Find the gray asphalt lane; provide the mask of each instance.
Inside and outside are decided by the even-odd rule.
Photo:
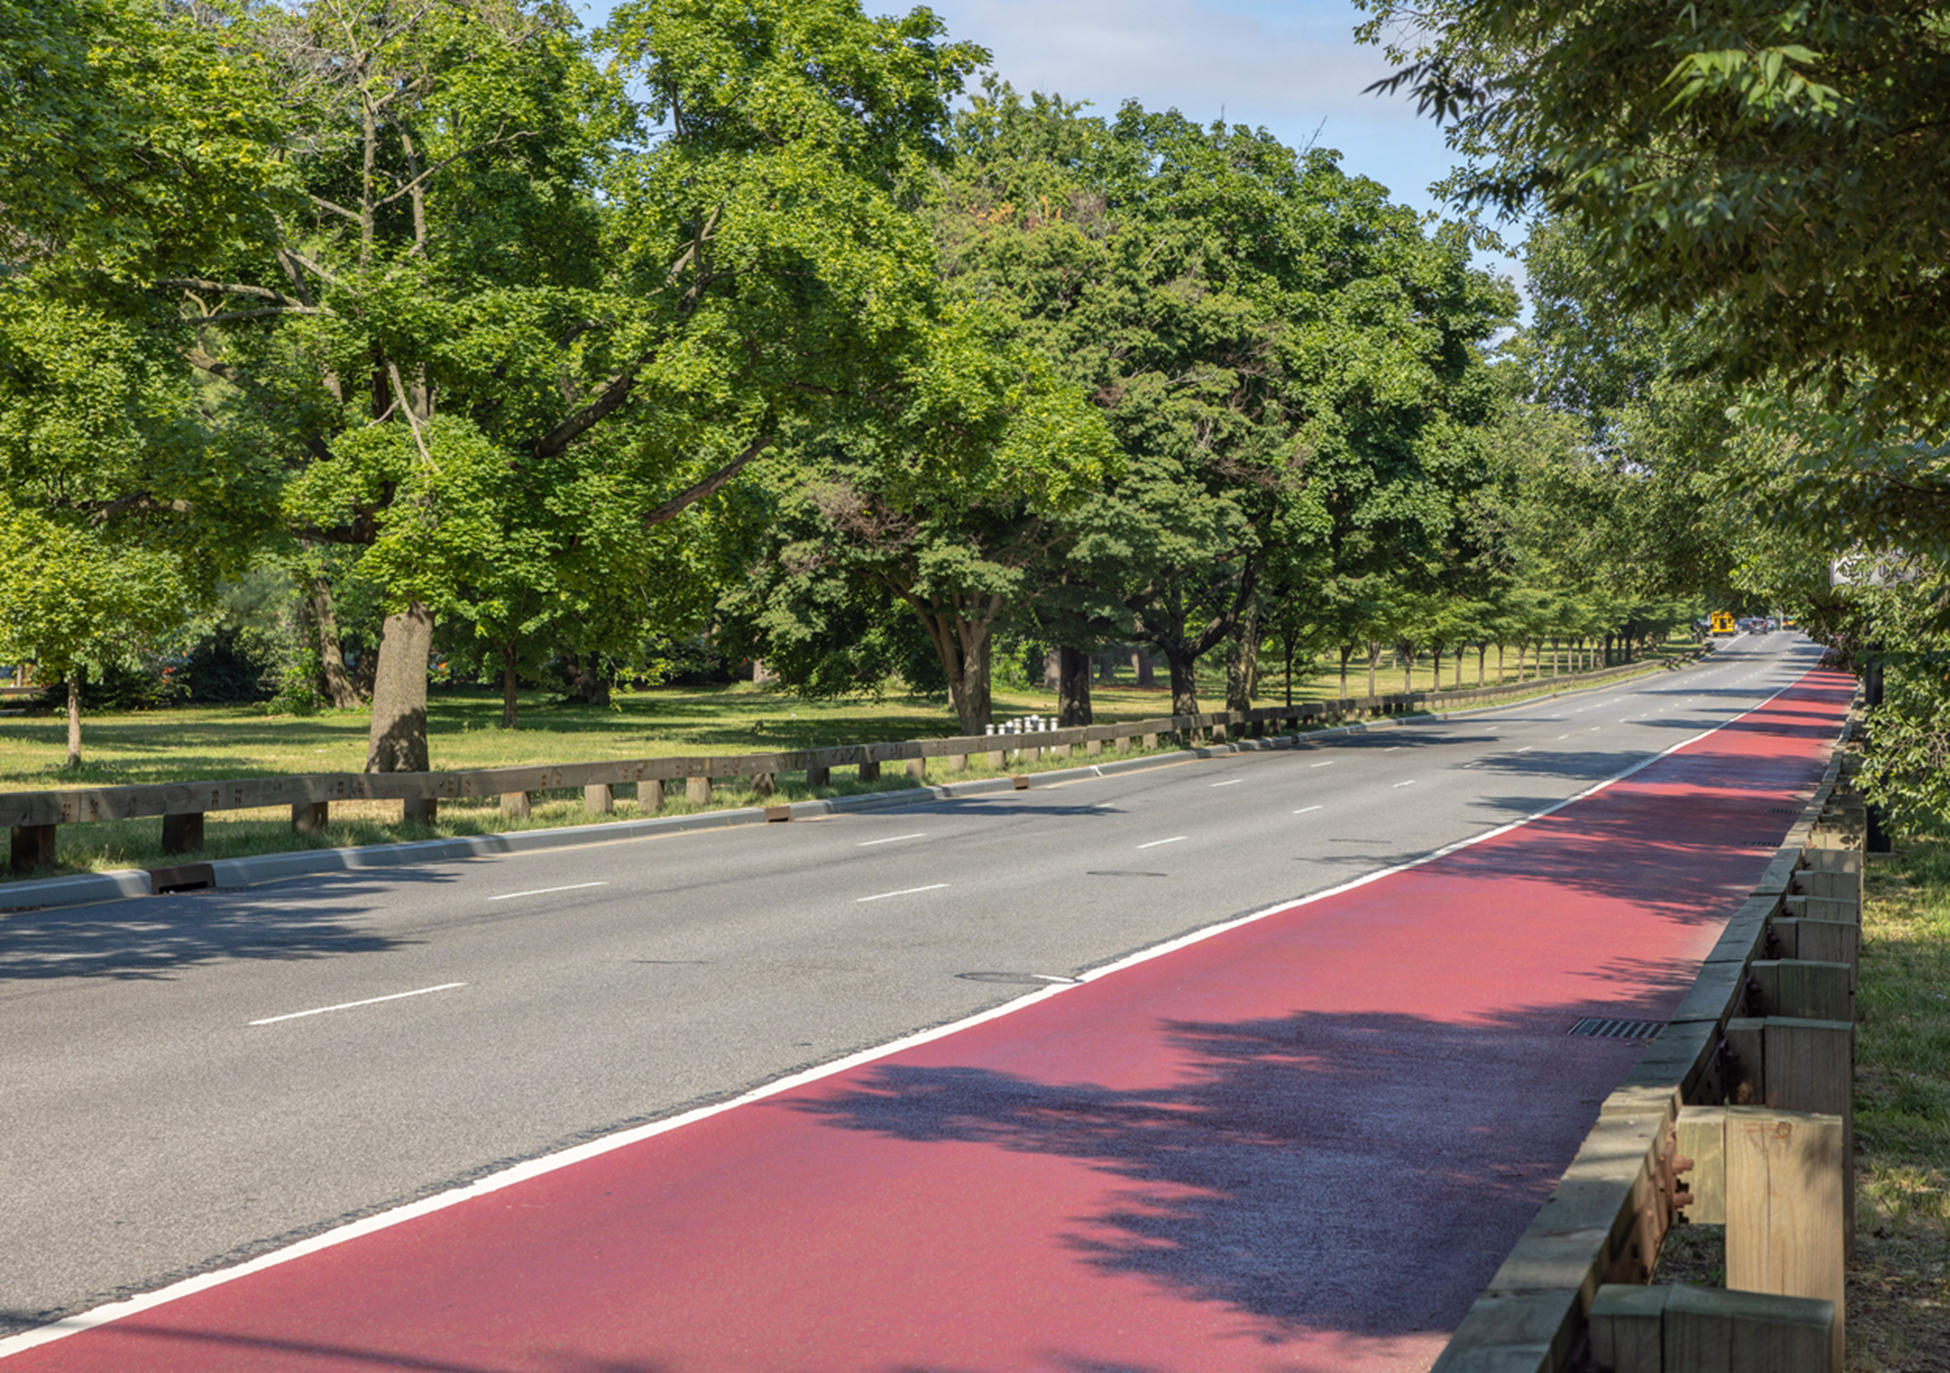
[[[1237,755],[1020,792],[804,821],[389,871],[307,877],[245,891],[192,894],[0,918],[0,1332],[29,1326],[244,1256],[586,1138],[674,1113],[1022,995],[1027,986],[966,979],[966,973],[1070,974],[1246,911],[1323,890],[1530,814],[1751,707],[1811,666],[1816,650],[1796,636],[1738,640],[1702,667],[1585,695],[1293,749]]]

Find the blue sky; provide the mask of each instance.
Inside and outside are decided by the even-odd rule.
[[[1387,185],[1395,200],[1426,212],[1444,209],[1428,188],[1449,173],[1453,160],[1434,121],[1416,116],[1410,99],[1364,95],[1362,89],[1391,71],[1381,51],[1355,43],[1352,31],[1364,16],[1347,0],[927,0],[953,37],[976,41],[994,53],[994,70],[1017,87],[1089,101],[1097,112],[1110,115],[1128,97],[1208,122],[1217,118],[1267,129],[1292,147],[1316,144],[1341,152],[1344,169]],[[582,0],[578,7],[594,23],[606,14],[610,0]],[[866,0],[870,13],[906,9],[913,0]],[[1480,264],[1522,280],[1514,262],[1481,256]]]

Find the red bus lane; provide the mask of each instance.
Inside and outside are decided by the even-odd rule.
[[[425,1370],[431,1373],[1013,1373],[1425,1369],[1553,1184],[1640,1044],[1566,1034],[1581,1015],[1662,1020],[1681,994],[1821,768],[1853,690],[1852,678],[1815,672],[1762,708],[1561,810],[1420,865],[1279,911],[1044,995],[1029,1005],[500,1188],[419,1213],[13,1354],[5,1370]]]

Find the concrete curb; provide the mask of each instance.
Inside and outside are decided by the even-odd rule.
[[[138,869],[79,874],[0,886],[0,910],[80,905],[123,898],[151,895],[150,873]]]
[[[210,861],[211,883],[218,888],[244,888],[291,877],[550,850],[765,823],[764,808],[743,807],[697,814],[334,849],[305,850]],[[1161,754],[1124,758],[1028,774],[1032,786],[1065,783],[1243,753],[1295,747],[1415,724],[1520,707],[1611,688],[1655,674],[1649,672],[1592,686],[1467,709],[1387,718],[1298,733],[1212,744]],[[0,885],[0,910],[70,906],[152,894],[151,874],[144,870],[122,870]],[[1015,789],[1012,777],[1003,776],[792,803],[787,808],[794,819],[916,805]]]

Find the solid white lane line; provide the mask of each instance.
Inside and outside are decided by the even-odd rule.
[[[1517,750],[1518,753],[1530,751],[1535,746],[1525,746]]]
[[[521,1163],[436,1194],[346,1224],[227,1268],[217,1269],[0,1339],[0,1359],[136,1314],[460,1204],[805,1085],[1019,1012],[1070,990],[1072,984],[1051,984],[1046,988],[958,1021],[916,1032],[773,1081],[734,1097]],[[1727,727],[1723,724],[1703,731],[1611,775],[1564,800],[1410,860],[1369,873],[1304,897],[1286,900],[1149,947],[1080,975],[1078,983],[1088,983],[1136,964],[1153,960],[1239,927],[1308,906],[1499,837],[1566,808]],[[1761,705],[1790,689],[1786,685]]]
[[[606,881],[592,881],[548,888],[501,894],[485,898],[490,901],[494,901],[609,885]]]
[[[1188,836],[1177,836],[1150,842],[1136,846],[1139,849],[1144,849],[1170,843],[1183,841]]]
[[[865,847],[881,844],[925,837],[925,833],[914,833],[861,842],[856,846]]]
[[[465,982],[452,982],[446,984],[409,991],[264,1018],[248,1022],[249,1026],[259,1026],[341,1010],[354,1008],[467,986]]]
[[[1239,784],[1239,783],[1246,779],[1231,779],[1231,780],[1219,782],[1211,784],[1214,788]]]
[[[861,903],[875,901],[901,895],[912,894],[946,888],[951,884],[937,883],[923,886],[856,898],[856,903]]]
[[[1398,789],[1405,786],[1415,784],[1416,779],[1409,779],[1405,781],[1393,784],[1393,789]]]
[[[1323,808],[1321,804],[1298,809],[1292,813],[1297,815],[1309,813],[1313,811],[1317,811]]]
[[[1315,768],[1332,765],[1336,761],[1331,759],[1309,764],[1310,767]]]

